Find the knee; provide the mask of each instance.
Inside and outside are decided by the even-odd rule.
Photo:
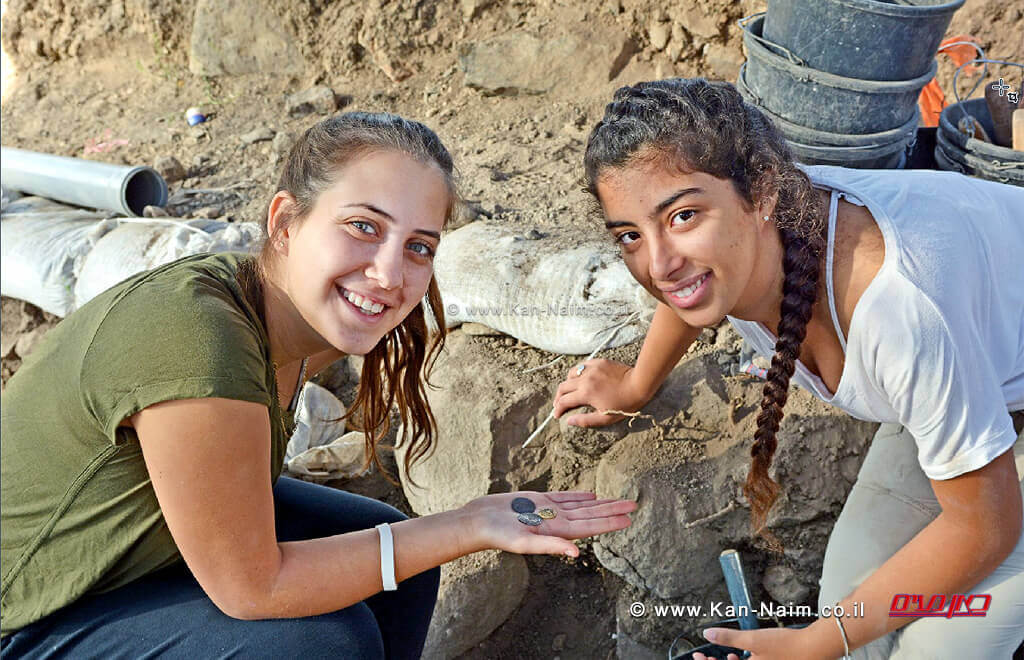
[[[342,610],[313,617],[258,622],[264,624],[262,639],[249,639],[255,657],[264,652],[269,653],[268,657],[328,657],[351,658],[355,660],[384,660],[385,654],[381,632],[374,615],[365,603],[359,603]]]
[[[379,522],[386,522],[391,524],[407,520],[407,516],[396,508],[383,502],[376,501],[377,506],[374,515],[380,519]]]

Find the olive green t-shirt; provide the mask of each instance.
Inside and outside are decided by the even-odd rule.
[[[0,613],[2,633],[8,634],[90,593],[110,590],[181,559],[161,513],[134,430],[117,424],[154,403],[177,399],[219,397],[255,402],[268,407],[272,434],[267,450],[272,457],[268,484],[277,480],[288,441],[284,424],[293,421],[281,412],[265,328],[236,281],[237,266],[249,256],[235,252],[191,256],[137,275],[94,298],[51,330],[10,380],[0,402],[0,452],[2,500],[0,504],[0,566],[2,570]]]

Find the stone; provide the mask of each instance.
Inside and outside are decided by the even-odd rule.
[[[25,332],[18,338],[14,345],[14,351],[19,357],[23,359],[30,355],[38,345],[52,325],[43,324]]]
[[[470,21],[477,17],[481,11],[494,4],[495,0],[460,0],[460,4],[465,22],[466,21]]]
[[[2,327],[2,340],[0,340],[0,357],[8,357],[20,338],[21,334],[28,328],[30,321],[30,315],[24,302],[13,298],[4,298],[2,302],[2,314],[0,314],[0,327]]]
[[[211,205],[198,208],[190,214],[193,218],[215,219],[223,215],[223,209],[219,206]]]
[[[522,555],[493,550],[487,550],[462,557],[443,565],[438,598],[422,655],[425,660],[446,660],[460,656],[484,640],[518,608],[527,590],[530,572]]]
[[[522,30],[502,34],[468,45],[459,56],[459,66],[465,74],[465,85],[488,95],[533,95],[559,91],[570,80],[572,89],[605,89],[625,63],[621,61],[625,52],[627,60],[632,47],[627,35],[617,30],[573,26],[541,35]]]
[[[557,435],[557,425],[549,423],[542,434],[524,449],[522,443],[550,412],[551,394],[546,389],[521,386],[522,376],[497,362],[489,345],[461,332],[450,334],[432,372],[431,381],[445,384],[443,388],[427,388],[427,398],[438,425],[433,453],[414,463],[407,474],[404,468],[407,442],[396,448],[395,455],[403,490],[413,511],[425,515],[457,508],[476,498],[490,493],[546,489],[546,474],[550,473],[552,457],[538,449]],[[467,365],[487,365],[487,368],[467,368]]]
[[[737,50],[721,44],[710,43],[705,52],[705,60],[715,77],[724,80],[733,81],[737,79],[740,68],[744,61],[742,53]]]
[[[153,166],[156,171],[163,177],[166,182],[171,183],[179,181],[185,178],[187,173],[183,165],[173,156],[162,156],[157,158]]]
[[[247,145],[265,141],[273,141],[276,132],[268,127],[261,127],[253,130],[242,135],[241,138],[242,143]]]
[[[271,149],[272,153],[281,156],[286,156],[290,150],[295,138],[294,135],[286,131],[281,131],[274,136],[271,145]]]
[[[142,217],[151,218],[167,217],[170,215],[165,208],[153,205],[146,205],[143,210]]]
[[[706,13],[700,4],[694,3],[674,3],[670,10],[673,19],[679,23],[692,35],[699,37],[704,41],[720,35],[720,23],[725,20],[725,15],[721,13],[711,14]]]
[[[749,508],[741,489],[749,467],[749,447],[755,428],[762,384],[750,379],[724,377],[712,354],[686,357],[671,374],[657,395],[644,409],[666,431],[659,437],[648,421],[601,453],[594,480],[597,497],[637,499],[641,504],[629,528],[595,538],[594,553],[603,566],[627,581],[639,601],[689,604],[729,600],[717,557],[726,548],[746,548],[743,558],[753,602],[769,601],[768,586],[762,586],[764,566],[774,555],[757,550],[760,541],[751,535]],[[793,390],[778,435],[778,448],[771,468],[784,491],[769,515],[768,526],[783,544],[791,574],[771,573],[768,582],[778,594],[801,604],[820,575],[823,548],[850,486],[840,465],[850,455],[862,459],[877,426],[857,421],[798,390]],[[628,613],[619,613],[620,626],[635,642],[650,649],[698,623],[696,617],[645,618],[643,624],[629,620]]]
[[[801,603],[807,600],[810,595],[811,589],[805,582],[815,582],[814,578],[807,580],[801,580],[796,571],[785,565],[776,565],[768,567],[765,571],[762,583],[769,595],[780,604]]]
[[[290,33],[286,23],[272,11],[273,3],[252,2],[244,0],[197,0],[194,10],[189,53],[189,70],[196,75],[210,76],[255,73],[299,74],[305,69],[305,62],[297,46],[298,39]]]
[[[329,87],[318,85],[289,96],[286,101],[287,114],[292,117],[298,117],[314,113],[326,115],[335,112],[338,108],[338,103],[336,95]]]
[[[648,30],[651,45],[656,51],[660,51],[664,50],[668,43],[671,34],[670,30],[671,26],[669,23],[653,22],[650,26]]]
[[[461,324],[460,329],[465,333],[472,336],[502,336],[504,333],[479,323],[471,322],[466,322]]]

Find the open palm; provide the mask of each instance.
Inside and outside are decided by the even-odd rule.
[[[625,528],[632,524],[627,514],[637,509],[637,503],[631,500],[599,499],[592,493],[581,491],[533,492],[519,492],[485,496],[471,502],[465,507],[475,515],[480,526],[479,530],[489,546],[522,554],[561,554],[577,556],[578,550],[571,540],[600,534]],[[553,518],[543,520],[535,527],[520,522],[518,513],[512,509],[512,502],[517,498],[524,498],[532,502],[536,511],[549,508],[554,514]]]

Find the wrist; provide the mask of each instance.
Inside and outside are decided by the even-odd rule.
[[[465,556],[492,547],[486,540],[481,532],[483,527],[471,505],[464,506],[441,514],[449,516],[455,540],[458,556]]]
[[[810,625],[803,629],[804,633],[801,646],[803,653],[800,657],[817,658],[843,658],[845,651],[842,635],[833,617],[818,619]]]
[[[625,384],[628,390],[633,393],[634,407],[638,410],[648,403],[655,395],[661,384],[656,378],[649,374],[644,373],[639,366],[630,368],[626,373],[625,378]]]

